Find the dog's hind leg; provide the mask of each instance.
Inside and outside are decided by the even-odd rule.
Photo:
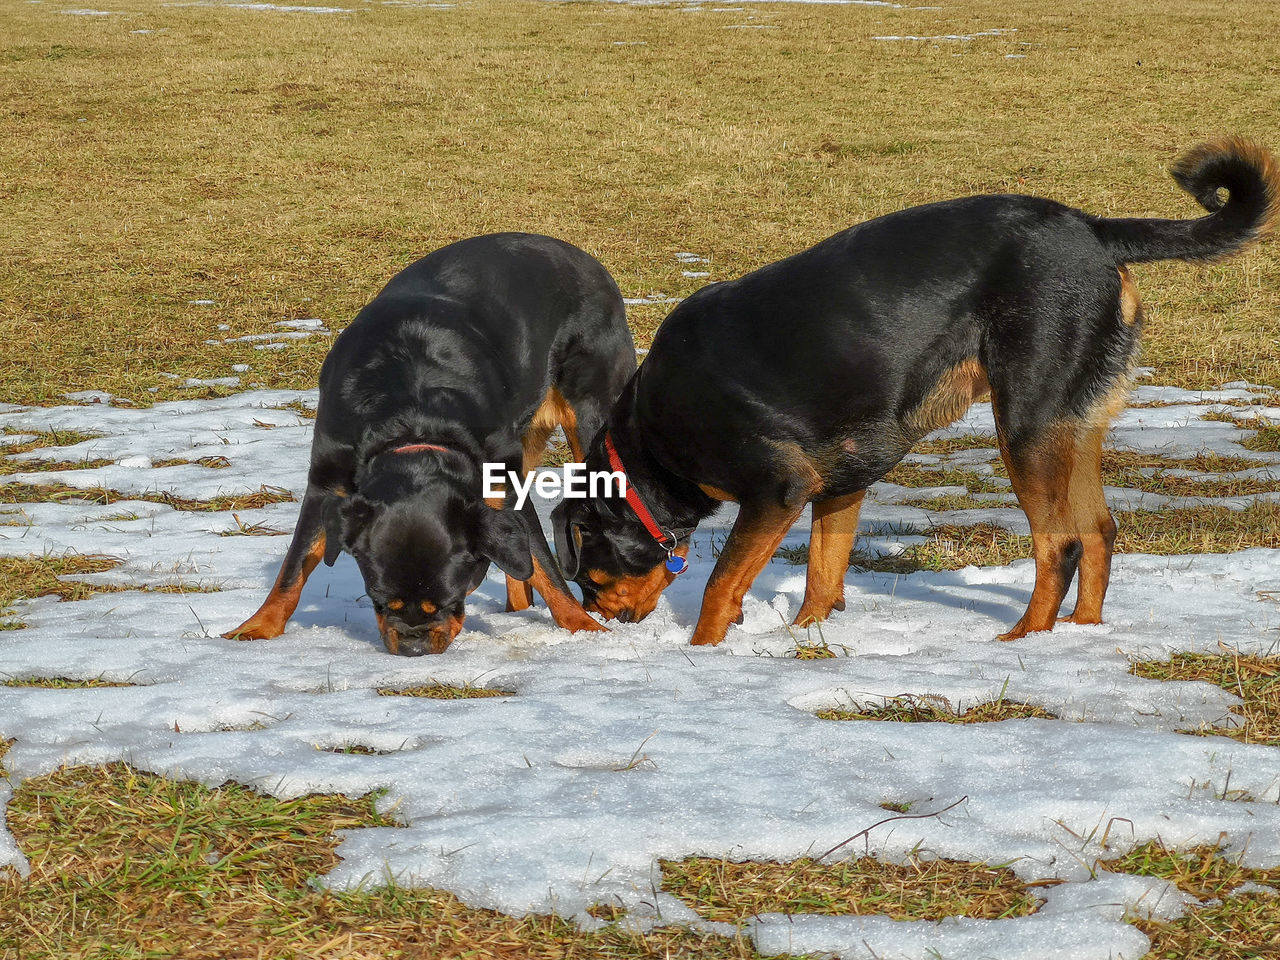
[[[844,610],[844,578],[855,536],[860,509],[866,490],[845,496],[812,502],[812,519],[805,595],[803,603],[793,623],[801,627],[826,619],[832,610]]]
[[[251,617],[238,627],[222,635],[227,638],[247,640],[275,638],[283,633],[286,623],[297,607],[304,583],[326,553],[326,535],[324,517],[327,495],[317,493],[309,487],[302,504],[292,540],[275,582],[262,606]]]
[[[1076,454],[1068,492],[1074,524],[1081,543],[1076,605],[1072,614],[1060,619],[1079,624],[1096,624],[1101,622],[1102,606],[1109,582],[1113,549],[1118,529],[1105,500],[1101,476],[1101,446],[1108,425],[1103,423],[1083,430],[1077,435]]]
[[[1011,447],[1003,430],[999,431],[1001,452],[1019,502],[1028,519],[1032,533],[1035,564],[1035,584],[1027,610],[1016,624],[997,639],[1014,641],[1031,632],[1051,630],[1081,560],[1083,548],[1070,501],[1070,485],[1076,458],[1076,436],[1073,423],[1058,421],[1032,443]]]

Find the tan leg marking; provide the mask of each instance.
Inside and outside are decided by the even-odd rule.
[[[521,582],[506,574],[507,603],[506,610],[512,612],[528,609],[533,603],[533,589],[529,582]]]
[[[769,561],[792,525],[803,511],[804,500],[797,505],[788,507],[774,504],[753,508],[744,505],[712,572],[705,592],[699,618],[690,642],[695,645],[715,645],[723,640],[729,625],[740,617],[743,597],[760,572]]]
[[[323,528],[312,542],[304,559],[302,571],[293,583],[283,583],[284,564],[264,603],[249,619],[233,630],[223,634],[224,638],[245,640],[268,639],[281,635],[289,618],[296,609],[305,581],[324,557],[326,539]]]
[[[1069,501],[1069,489],[1076,449],[1074,432],[1068,423],[1054,426],[1030,451],[1021,451],[1016,465],[1001,435],[1001,451],[1015,491],[1031,527],[1036,573],[1035,584],[1027,610],[1016,624],[997,639],[1008,641],[1021,638],[1028,633],[1052,629],[1079,558],[1069,555],[1079,541]]]
[[[581,630],[591,631],[608,632],[606,628],[590,616],[575,597],[556,588],[553,582],[535,556],[533,560],[534,573],[528,582],[543,598],[556,624],[573,632]]]
[[[1109,581],[1113,549],[1117,527],[1105,500],[1101,477],[1101,448],[1107,427],[1103,425],[1082,432],[1077,438],[1075,461],[1068,492],[1073,520],[1082,548],[1079,566],[1076,606],[1072,614],[1062,619],[1073,623],[1096,624],[1101,622],[1102,608]]]
[[[812,506],[811,536],[807,569],[806,591],[803,603],[793,622],[800,626],[827,619],[833,609],[844,610],[844,579],[856,533],[858,518],[865,491],[860,491],[850,495],[814,502]]]

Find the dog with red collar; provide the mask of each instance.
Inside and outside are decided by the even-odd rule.
[[[399,272],[338,337],[322,368],[308,482],[292,542],[268,597],[253,617],[223,636],[250,640],[279,636],[297,606],[305,581],[321,560],[331,566],[342,550],[356,558],[386,648],[395,655],[443,653],[463,626],[465,597],[481,583],[492,562],[506,573],[509,611],[528,608],[534,589],[545,599],[555,623],[570,630],[604,630],[571,594],[550,552],[531,502],[516,511],[510,484],[504,498],[484,499],[483,463],[498,463],[518,477],[537,467],[553,429],[562,427],[576,460],[583,460],[582,437],[593,437],[636,363],[619,288],[601,263],[567,243],[544,236],[508,233],[471,238],[442,248]]]
[[[1193,220],[1103,219],[1036,196],[977,196],[911,208],[863,223],[733,281],[711,284],[684,301],[663,322],[642,365],[629,382],[587,454],[588,471],[610,463],[627,474],[629,497],[564,501],[552,515],[562,569],[582,587],[586,608],[629,623],[644,618],[682,567],[690,532],[726,500],[739,503],[738,517],[709,577],[692,643],[717,645],[740,616],[743,597],[808,503],[813,505],[806,592],[795,622],[805,626],[844,608],[844,581],[864,491],[899,462],[919,438],[957,419],[975,400],[991,396],[1000,452],[1034,538],[1035,582],[1027,611],[1001,640],[1052,629],[1071,581],[1079,576],[1073,623],[1100,623],[1117,529],[1104,498],[1100,466],[1102,439],[1126,396],[1142,315],[1127,264],[1168,259],[1209,260],[1237,252],[1280,221],[1280,166],[1264,148],[1231,136],[1190,150],[1173,166],[1173,176],[1210,214]]]

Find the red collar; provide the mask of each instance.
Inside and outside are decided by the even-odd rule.
[[[674,531],[663,532],[627,476],[625,468],[616,450],[610,433],[606,432],[604,443],[611,469],[615,472],[623,474],[626,500],[647,531],[660,546],[670,554],[677,544],[679,539]]]
[[[444,452],[448,452],[447,448],[442,446],[426,443],[417,443],[404,445],[392,449],[388,452],[397,454],[429,451]]]

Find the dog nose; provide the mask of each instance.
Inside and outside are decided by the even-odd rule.
[[[430,653],[428,637],[426,634],[408,634],[401,632],[399,636],[397,648],[394,652],[398,655],[416,657]]]
[[[623,623],[631,623],[638,622],[633,608],[623,608],[618,612],[617,617],[618,620]]]
[[[403,656],[418,656],[443,653],[453,640],[448,626],[419,624],[411,626],[389,616],[385,621],[387,630],[384,634],[384,641],[390,653]]]

